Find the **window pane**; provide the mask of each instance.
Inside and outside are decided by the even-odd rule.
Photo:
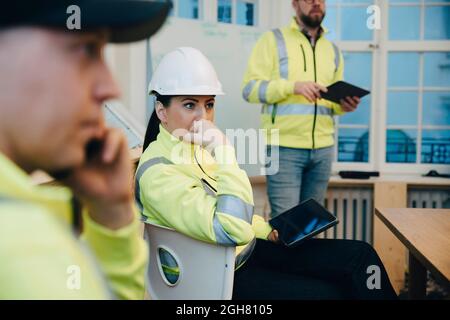
[[[418,92],[389,92],[388,95],[387,125],[417,125],[418,119]]]
[[[340,39],[339,36],[338,32],[337,19],[337,7],[333,6],[329,6],[327,1],[327,5],[326,14],[322,24],[327,30],[328,28],[328,32],[326,36],[328,40],[334,41]]]
[[[367,23],[368,15],[366,11],[368,9],[364,6],[365,7],[341,7],[341,40],[372,40],[373,36],[373,31],[368,28]]]
[[[390,4],[403,3],[409,3],[416,4],[420,4],[422,0],[389,0]]]
[[[420,6],[409,7],[390,6],[389,11],[389,40],[418,40],[420,33]]]
[[[363,87],[369,90],[371,89],[372,69],[372,53],[353,53],[345,52],[343,53],[345,65],[344,77],[346,81],[354,84],[358,86]]]
[[[237,3],[237,24],[244,25],[252,26],[256,25],[255,16],[256,18],[256,12],[255,7],[256,7],[254,3],[242,0],[238,0]]]
[[[419,71],[419,53],[409,53],[401,52],[399,53],[389,53],[388,70],[388,83],[389,87],[396,87],[400,86],[405,87],[418,87]]]
[[[424,92],[423,101],[423,125],[450,125],[450,93],[444,92]]]
[[[450,39],[450,6],[430,6],[425,8],[425,40],[435,40]]]
[[[450,52],[444,52],[446,53],[439,52],[441,53],[424,53],[424,86],[428,87],[432,86],[437,87],[450,87]]]
[[[340,128],[338,134],[338,161],[343,162],[368,162],[369,150],[369,133],[367,129],[356,129]]]
[[[218,21],[221,22],[228,23],[232,23],[232,1],[230,0],[218,0]]]
[[[179,17],[183,18],[194,19],[198,19],[199,17],[199,5],[198,0],[180,0],[178,1],[179,13]]]
[[[417,130],[405,130],[391,129],[387,131],[386,154],[386,162],[391,163],[416,163],[416,150]]]
[[[364,87],[370,90],[371,86],[372,70],[372,53],[354,53],[344,52],[345,74],[344,76],[345,80],[358,86]],[[370,121],[370,106],[371,100],[370,95],[363,98],[357,110],[354,112],[346,114],[340,118],[340,124],[360,124],[369,125]]]
[[[450,130],[424,130],[422,134],[422,163],[450,164]]]

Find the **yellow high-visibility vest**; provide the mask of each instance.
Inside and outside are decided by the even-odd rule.
[[[137,168],[135,193],[137,202],[145,221],[155,224],[175,229],[179,232],[198,240],[225,246],[236,246],[238,254],[242,252],[246,255],[244,259],[251,253],[251,248],[247,244],[253,244],[255,237],[263,239],[267,238],[272,229],[264,219],[253,212],[254,206],[252,189],[248,178],[245,172],[239,168],[236,160],[235,151],[232,146],[220,146],[215,148],[214,157],[203,148],[181,141],[172,135],[160,125],[160,131],[156,141],[152,142],[144,152]],[[242,254],[238,259],[237,265],[244,261],[238,261]]]
[[[129,225],[117,230],[111,230],[98,224],[85,213],[81,239],[76,238],[71,230],[72,205],[72,195],[69,189],[63,187],[45,186],[35,186],[26,173],[0,152],[0,299],[108,299],[112,298],[131,299],[144,299],[144,275],[148,260],[148,250],[141,233],[137,210],[135,211],[136,219]]]
[[[268,144],[278,144],[285,147],[311,149],[327,147],[334,144],[334,115],[344,114],[340,105],[324,99],[320,99],[315,103],[311,103],[303,95],[294,95],[294,86],[296,81],[313,81],[326,87],[335,82],[343,79],[343,73],[344,65],[342,55],[337,46],[324,37],[325,30],[313,46],[299,27],[294,18],[289,26],[264,33],[257,42],[251,54],[243,81],[242,90],[244,99],[250,103],[263,103],[261,115],[262,127],[268,130]],[[272,139],[270,134],[272,129],[279,130],[279,143]]]

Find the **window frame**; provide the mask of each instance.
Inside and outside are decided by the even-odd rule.
[[[336,121],[335,146],[335,160],[333,164],[334,171],[347,170],[376,170],[384,173],[401,174],[424,173],[432,169],[442,172],[450,172],[450,166],[446,164],[436,164],[420,163],[422,144],[421,138],[424,127],[422,123],[423,94],[424,90],[423,83],[423,69],[424,53],[439,52],[450,52],[450,40],[393,40],[389,40],[389,12],[390,2],[383,0],[374,0],[374,4],[380,8],[381,20],[381,28],[373,31],[373,41],[344,41],[340,40],[335,42],[343,52],[372,52],[372,72],[371,117],[369,124],[369,159],[368,163],[356,162],[337,162],[338,134],[339,128],[355,127],[359,125],[339,125],[339,120]],[[416,163],[386,163],[387,123],[388,72],[388,62],[389,54],[394,52],[414,52],[420,54],[419,83],[418,87],[419,99],[418,123],[417,127],[418,133],[416,144]],[[420,33],[422,39],[425,31],[425,6],[450,6],[450,3],[438,2],[425,4],[424,0],[420,1],[421,10]],[[450,129],[450,126],[428,126],[434,129],[441,128],[445,130]],[[404,6],[418,6],[412,2],[400,4]],[[338,10],[337,24],[340,29],[340,14]]]

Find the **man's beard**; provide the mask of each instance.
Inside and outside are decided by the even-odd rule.
[[[309,16],[302,13],[301,14],[300,19],[306,27],[312,28],[316,28],[320,26],[325,16],[325,11],[321,17],[315,17],[313,18]]]

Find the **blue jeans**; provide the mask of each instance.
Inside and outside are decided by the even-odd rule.
[[[267,180],[267,191],[269,200],[271,207],[271,216],[274,217],[287,210],[310,198],[314,199],[320,203],[323,203],[331,171],[334,150],[334,146],[318,149],[301,149],[295,148],[279,147],[279,157],[271,155],[272,147],[268,145],[267,150],[271,162],[270,166],[278,165],[278,170],[275,174],[266,176]],[[272,163],[279,160],[277,164]]]

